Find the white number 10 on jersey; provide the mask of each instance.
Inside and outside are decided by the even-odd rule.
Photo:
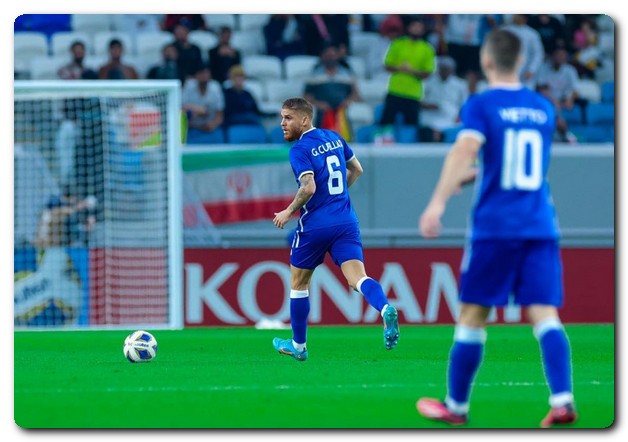
[[[501,180],[501,187],[505,190],[509,190],[514,189],[532,191],[539,189],[542,183],[542,170],[543,140],[539,131],[532,129],[507,129],[505,135]]]

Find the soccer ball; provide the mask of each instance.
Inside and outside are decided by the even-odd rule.
[[[143,330],[138,330],[128,335],[125,340],[123,350],[125,356],[130,363],[143,362],[148,362],[155,358],[158,347],[157,341],[151,333]]]

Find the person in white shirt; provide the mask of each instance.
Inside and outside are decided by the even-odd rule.
[[[428,142],[443,142],[443,130],[456,126],[459,122],[459,112],[462,105],[468,96],[468,83],[455,75],[456,63],[453,58],[446,56],[439,56],[436,61],[437,72],[433,74],[425,81],[424,86],[425,95],[421,103],[420,140]]]
[[[187,144],[207,144],[224,142],[224,135],[221,128],[224,117],[224,96],[221,85],[217,81],[212,79],[208,65],[201,65],[194,76],[186,81],[182,93],[182,105],[188,120]]]
[[[545,57],[545,52],[539,32],[527,24],[528,19],[526,14],[513,14],[511,23],[505,26],[505,29],[511,31],[520,38],[522,44],[521,53],[523,57],[523,62],[520,71],[520,81],[527,87],[534,90],[536,86],[536,77]]]

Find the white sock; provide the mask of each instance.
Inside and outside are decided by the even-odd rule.
[[[293,339],[292,341],[293,345],[296,350],[300,351],[304,351],[306,348],[306,343],[296,343]]]
[[[388,306],[388,304],[385,304],[380,313],[381,316],[383,317],[386,310]]]

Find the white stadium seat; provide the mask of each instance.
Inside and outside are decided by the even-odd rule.
[[[91,35],[86,32],[78,32],[72,31],[70,32],[58,32],[51,35],[51,48],[53,56],[66,56],[71,53],[70,47],[74,42],[79,41],[85,45],[85,54],[92,53],[93,44]]]
[[[305,84],[303,80],[268,80],[266,84],[267,102],[279,103],[279,108],[284,100],[291,97],[302,97],[305,88]]]
[[[207,61],[208,51],[213,48],[218,44],[218,37],[214,34],[208,31],[198,30],[190,31],[188,37],[188,41],[198,46],[200,49],[204,60]]]
[[[355,126],[364,126],[372,124],[374,121],[374,116],[373,107],[367,103],[363,102],[355,102],[348,106],[347,112],[347,116],[350,122]]]
[[[255,30],[261,33],[265,25],[269,22],[271,14],[243,14],[239,16],[239,31],[248,31]]]
[[[109,44],[112,39],[117,39],[121,41],[123,48],[123,54],[132,55],[134,54],[133,47],[133,40],[130,34],[124,32],[114,31],[101,31],[94,34],[94,55],[109,55]]]
[[[269,55],[247,55],[242,57],[242,64],[247,76],[253,78],[264,81],[270,79],[281,79],[283,75],[283,65],[281,60],[277,57]]]
[[[71,30],[78,32],[86,32],[92,34],[103,31],[109,31],[113,29],[113,14],[72,14],[71,19]]]
[[[380,38],[377,33],[371,32],[352,32],[349,37],[349,51],[350,55],[359,57],[366,60],[372,47]]]
[[[319,62],[319,57],[307,55],[293,55],[284,59],[284,70],[286,79],[303,79],[310,76],[314,67]]]
[[[203,17],[207,26],[214,31],[218,32],[220,27],[225,26],[235,30],[237,25],[236,18],[235,14],[203,14]]]
[[[64,56],[45,56],[35,57],[31,60],[30,67],[30,79],[35,80],[52,80],[59,79],[57,72],[62,66],[70,62],[70,58],[66,55]]]
[[[579,97],[591,103],[596,103],[601,101],[601,88],[597,81],[588,79],[580,79],[576,81],[575,89]]]
[[[231,43],[235,48],[239,50],[242,56],[262,54],[265,50],[264,45],[264,39],[260,35],[259,31],[251,30],[246,31],[233,31],[231,38]]]
[[[367,78],[367,74],[366,63],[361,57],[355,56],[347,56],[347,62],[355,74],[357,78],[363,78],[361,79]]]
[[[162,32],[152,32],[138,33],[136,37],[136,43],[137,55],[141,57],[153,57],[156,55],[160,60],[162,57],[162,50],[164,46],[175,41],[173,34],[169,32],[164,31]]]
[[[33,57],[47,55],[49,51],[47,38],[46,38],[45,34],[39,32],[21,31],[14,34],[14,54],[17,56],[22,58],[27,57]]]
[[[262,103],[266,101],[266,92],[264,84],[260,81],[256,80],[248,79],[244,83],[244,88],[250,92],[255,99],[258,106]]]
[[[371,79],[358,79],[356,82],[358,91],[361,97],[364,101],[372,106],[383,103],[387,92],[388,81],[385,79],[379,79],[375,80]]]

